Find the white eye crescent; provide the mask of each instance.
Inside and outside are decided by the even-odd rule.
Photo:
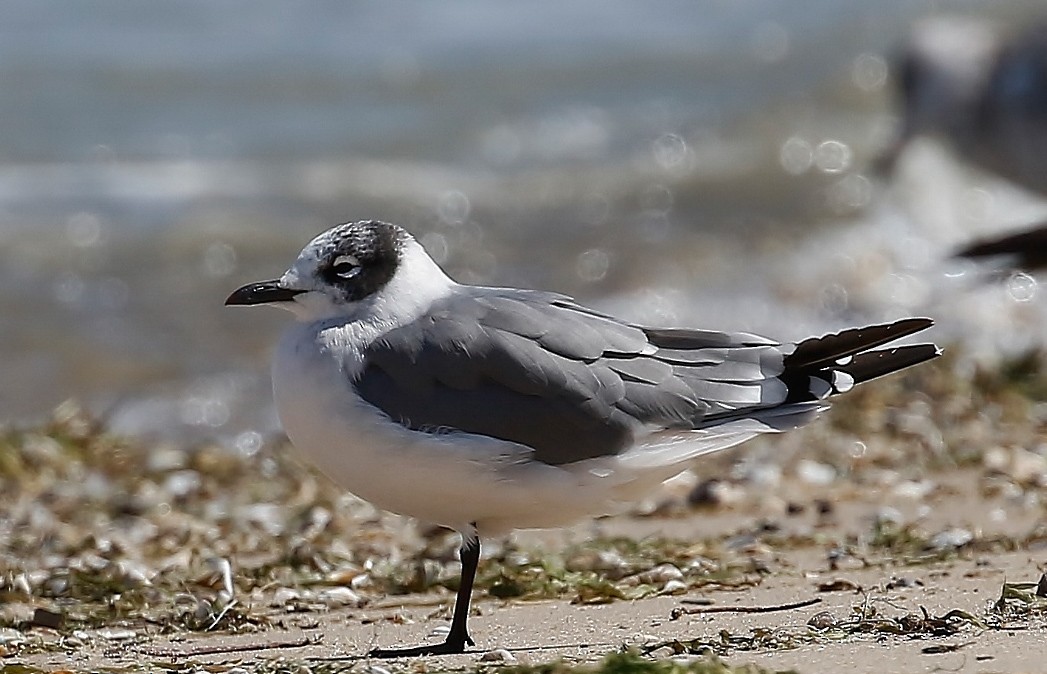
[[[331,266],[332,271],[339,277],[345,279],[353,278],[360,270],[360,264],[358,259],[352,255],[339,255],[333,262]]]

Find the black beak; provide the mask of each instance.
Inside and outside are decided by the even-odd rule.
[[[295,289],[290,289],[280,286],[278,280],[269,280],[246,285],[234,291],[225,301],[225,305],[256,305],[291,301],[296,296],[306,291]]]

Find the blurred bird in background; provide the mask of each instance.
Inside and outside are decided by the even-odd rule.
[[[1026,190],[1047,196],[1047,18],[1019,31],[1006,33],[987,20],[968,17],[938,17],[918,23],[896,66],[902,118],[897,138],[882,159],[882,167],[890,171],[913,139],[930,135],[945,142],[964,162],[997,175]],[[1005,267],[1030,270],[1047,265],[1047,224],[1042,222],[1016,233],[985,238],[960,248],[955,255],[967,258],[1000,258]]]

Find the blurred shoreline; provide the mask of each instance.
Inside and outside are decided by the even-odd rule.
[[[555,289],[633,321],[757,331],[787,340],[916,312],[939,319],[940,341],[963,341],[979,359],[1015,352],[1035,341],[1045,322],[1035,278],[981,284],[979,268],[946,260],[956,246],[982,233],[1018,227],[1047,213],[1042,201],[971,171],[933,143],[914,146],[891,185],[866,169],[893,130],[889,53],[915,19],[935,12],[935,3],[889,2],[890,8],[822,2],[789,10],[773,2],[676,4],[659,14],[592,3],[548,10],[560,23],[462,0],[439,7],[415,6],[394,41],[387,36],[403,5],[357,8],[309,4],[316,11],[275,19],[273,5],[218,7],[200,1],[120,16],[67,11],[56,3],[10,3],[0,11],[0,87],[21,93],[0,104],[12,121],[0,143],[0,317],[5,349],[1,364],[0,420],[38,420],[70,396],[112,419],[118,431],[186,438],[233,437],[275,429],[268,384],[268,354],[287,316],[271,311],[231,311],[221,303],[242,282],[278,275],[308,239],[336,222],[377,217],[406,225],[458,281]],[[958,3],[955,9],[1014,23],[1035,12],[1036,2]]]

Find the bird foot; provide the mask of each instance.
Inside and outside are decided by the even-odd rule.
[[[432,655],[440,655],[459,654],[465,652],[465,645],[474,646],[474,642],[469,635],[459,636],[449,636],[445,642],[436,644],[400,649],[385,649],[377,648],[370,651],[368,655],[375,658],[390,658],[413,657]]]

